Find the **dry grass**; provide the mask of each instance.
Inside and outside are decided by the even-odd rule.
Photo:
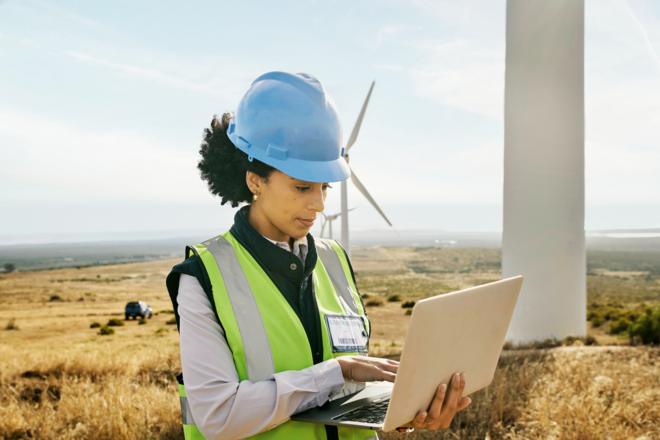
[[[616,347],[563,347],[554,349],[505,352],[499,363],[493,383],[485,390],[475,393],[470,407],[455,418],[451,430],[446,432],[416,432],[408,436],[395,433],[386,435],[385,439],[455,439],[459,438],[482,439],[609,439],[660,438],[660,390],[658,386],[660,350],[651,348]]]
[[[89,439],[181,438],[179,407],[174,375],[179,370],[178,341],[175,327],[167,324],[173,315],[159,312],[170,309],[163,279],[175,261],[155,261],[142,263],[0,275],[0,438]],[[449,432],[416,432],[405,438],[506,438],[517,439],[540,438],[590,439],[660,438],[659,348],[641,347],[564,347],[547,350],[520,350],[504,352],[491,387],[474,395],[471,408],[456,418]],[[403,301],[498,278],[497,257],[492,251],[391,249],[380,248],[372,252],[358,250],[353,257],[361,289],[384,300],[381,306],[368,308],[374,331],[371,343],[372,355],[396,357],[400,351],[409,319],[400,303],[384,301],[389,295],[400,295]],[[125,302],[139,298],[150,303],[157,314],[143,326],[132,320],[115,329],[115,335],[101,336],[89,324],[122,317]],[[624,275],[636,283],[644,277],[632,271]],[[625,339],[611,337],[610,342],[625,343]],[[10,321],[17,330],[4,330]],[[386,438],[404,438],[398,434],[388,434]],[[599,290],[608,284],[599,278]],[[50,300],[56,294],[62,300]],[[624,276],[610,273],[601,276]]]

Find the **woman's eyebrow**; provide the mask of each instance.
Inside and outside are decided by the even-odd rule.
[[[290,179],[299,183],[302,185],[310,185],[314,182],[301,181],[303,180],[296,179],[292,177],[290,177]]]

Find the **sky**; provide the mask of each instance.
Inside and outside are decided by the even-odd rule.
[[[222,232],[232,223],[234,208],[223,206],[208,191],[196,167],[202,132],[213,115],[233,110],[254,78],[271,69],[310,73],[319,78],[336,103],[347,140],[371,81],[377,81],[360,135],[351,153],[351,166],[398,230],[431,229],[462,231],[501,231],[505,30],[505,0],[437,1],[433,0],[229,2],[117,1],[112,2],[0,0],[0,243],[40,240],[169,235],[202,230]],[[587,0],[585,21],[586,171],[586,229],[660,228],[660,3],[653,0]],[[354,188],[349,188],[351,230],[387,229],[386,224]],[[335,213],[339,206],[339,184],[329,193],[326,212]]]

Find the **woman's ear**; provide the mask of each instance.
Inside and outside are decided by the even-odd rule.
[[[253,195],[260,195],[262,191],[262,187],[264,182],[262,177],[255,173],[250,171],[246,171],[246,175],[245,177],[248,188]]]

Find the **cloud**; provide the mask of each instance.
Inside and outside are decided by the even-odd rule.
[[[380,64],[373,64],[372,66],[374,69],[387,71],[394,72],[401,72],[405,70],[403,66],[402,65],[394,64],[382,64],[378,63]]]
[[[162,71],[158,69],[111,61],[76,51],[69,50],[63,52],[64,55],[81,62],[92,64],[107,68],[129,76],[147,80],[156,81],[164,85],[181,89],[224,97],[223,89],[215,87],[210,83],[198,82]]]
[[[39,114],[20,112],[0,107],[0,152],[4,159],[0,184],[3,188],[2,197],[4,201],[22,202],[59,201],[66,203],[98,202],[103,200],[164,202],[205,200],[207,192],[196,171],[197,151],[168,145],[166,140],[149,138],[135,133],[110,130],[94,131],[52,119]]]
[[[422,28],[419,26],[412,26],[397,24],[389,24],[380,27],[376,32],[375,37],[377,47],[380,46],[385,42],[395,37],[400,36],[405,33],[410,32],[418,31]]]
[[[417,0],[412,3],[422,14],[432,17],[437,23],[438,32],[442,37],[418,39],[410,43],[410,50],[417,52],[419,61],[407,69],[415,94],[421,97],[434,100],[441,105],[503,121],[505,33],[505,1],[482,2],[471,0],[465,2]]]
[[[104,28],[104,26],[99,21],[71,11],[56,5],[52,2],[48,2],[36,0],[23,0],[16,2],[12,2],[12,6],[17,6],[28,10],[30,15],[35,15],[50,17],[55,21],[60,22],[66,22],[69,24],[77,25],[96,30]]]
[[[660,174],[660,93],[660,79],[657,56],[645,28],[626,1],[616,0],[598,3],[598,7],[587,8],[586,33],[585,85],[586,141],[586,180],[587,200],[591,203],[639,203],[660,204],[660,186],[657,179]],[[619,29],[615,34],[611,29]]]
[[[502,140],[495,139],[459,149],[438,149],[436,145],[418,143],[416,153],[418,157],[401,157],[399,163],[405,164],[400,170],[392,166],[392,158],[384,157],[372,158],[367,163],[357,156],[351,164],[360,179],[379,204],[396,203],[413,203],[442,204],[450,203],[463,204],[485,203],[496,204],[500,202],[502,195],[503,155]],[[358,201],[368,203],[355,192]]]
[[[409,73],[416,94],[422,97],[432,99],[443,105],[500,120],[503,120],[504,72],[504,51],[482,49],[477,42],[457,39],[452,41],[440,43],[427,48],[426,62],[417,67],[410,68]]]
[[[620,0],[620,4],[625,10],[630,19],[634,24],[640,36],[643,41],[649,56],[655,64],[656,69],[660,74],[660,58],[655,48],[652,43],[646,28],[642,23],[628,1],[624,0]]]

